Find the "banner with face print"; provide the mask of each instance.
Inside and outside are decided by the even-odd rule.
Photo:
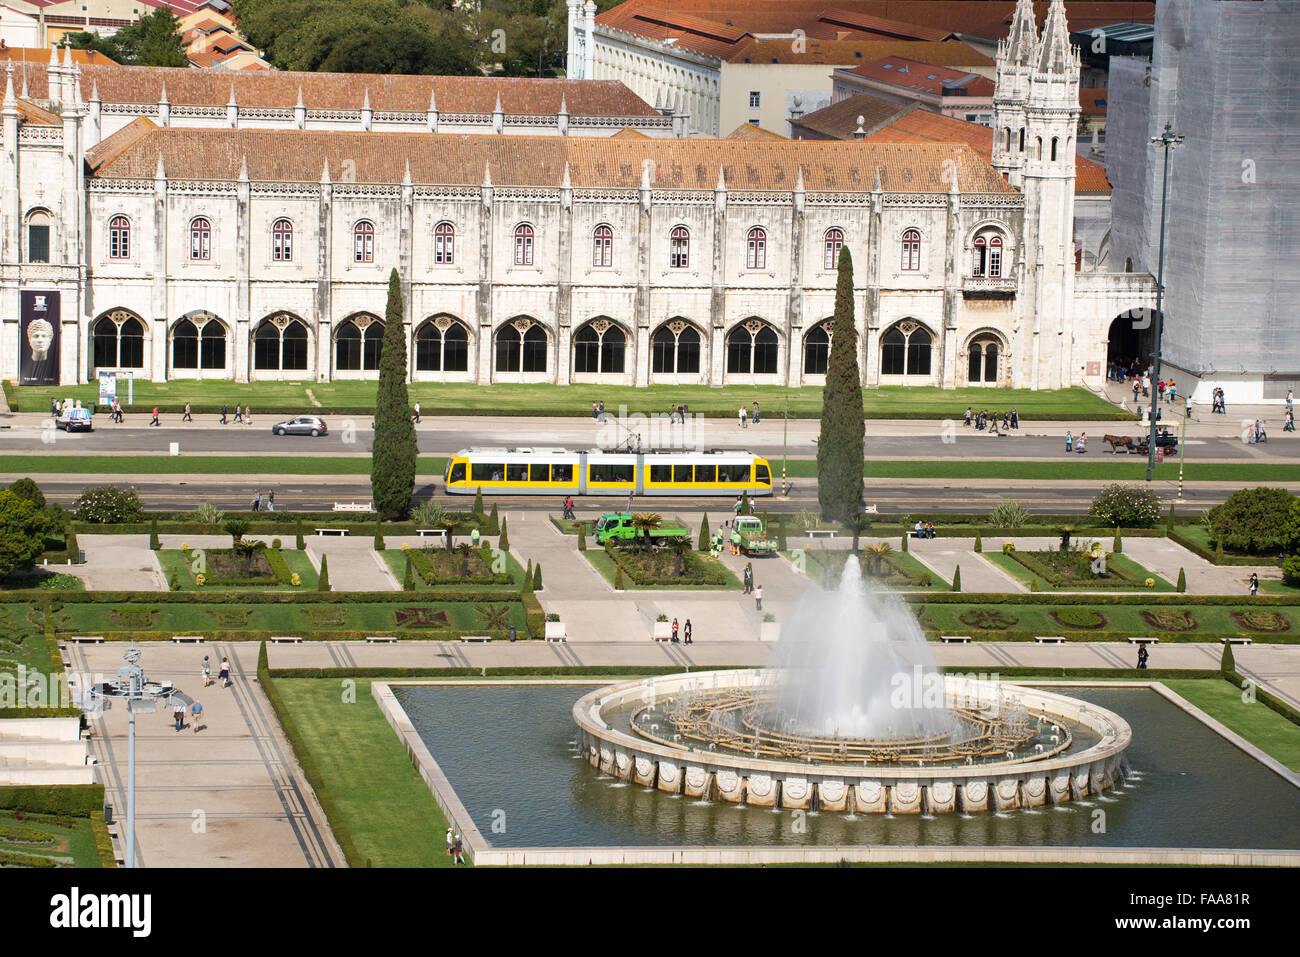
[[[58,385],[60,374],[60,293],[56,291],[33,291],[25,290],[20,292],[19,369],[19,385]]]

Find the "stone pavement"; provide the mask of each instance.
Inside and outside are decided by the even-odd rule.
[[[920,540],[909,540],[909,554],[934,571],[939,578],[951,585],[956,569],[960,564],[962,577],[961,585],[964,592],[1023,592],[1028,591],[1020,582],[997,566],[983,558],[982,554],[974,552],[974,538],[940,538]],[[895,548],[899,542],[891,541]]]
[[[166,591],[167,584],[157,557],[149,547],[149,535],[87,535],[78,535],[78,545],[86,554],[86,564],[60,569],[81,578],[89,590]]]
[[[1176,582],[1180,568],[1185,571],[1187,591],[1195,594],[1248,596],[1248,579],[1253,571],[1261,580],[1282,578],[1276,563],[1258,566],[1218,566],[1166,539],[1125,537],[1122,544],[1123,554],[1150,569],[1171,582]]]
[[[186,645],[152,642],[144,644],[141,665],[151,680],[167,679],[204,706],[202,729],[197,735],[188,716],[184,732],[175,732],[169,705],[160,704],[158,713],[137,715],[137,865],[151,867],[341,867],[345,862],[318,803],[256,679],[257,643]],[[124,855],[127,775],[127,714],[120,704],[92,720],[91,750],[117,823],[109,827],[119,859]],[[111,643],[96,646],[66,645],[69,672],[111,675],[122,665],[123,644]],[[231,655],[233,687],[224,690],[215,680],[222,654]],[[199,671],[205,654],[213,661],[214,686],[203,689]]]
[[[373,535],[323,536],[304,536],[305,554],[319,572],[322,557],[327,555],[329,559],[328,567],[331,590],[342,591],[396,591],[401,589],[401,585],[380,555],[374,551]],[[395,535],[392,542],[385,539],[386,547],[400,547],[400,540]]]

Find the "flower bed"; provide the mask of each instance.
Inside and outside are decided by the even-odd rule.
[[[1270,633],[1276,633],[1288,631],[1291,627],[1291,622],[1284,616],[1278,613],[1263,611],[1243,611],[1241,612],[1232,612],[1232,616],[1241,626],[1246,631]]]
[[[1104,627],[1107,623],[1106,617],[1093,609],[1078,607],[1058,609],[1049,612],[1050,616],[1063,627],[1077,629],[1096,629]]]
[[[490,584],[511,585],[514,579],[507,573],[494,574],[492,570],[491,559],[493,552],[480,549],[471,550],[468,556],[469,575],[462,574],[467,557],[455,551],[449,553],[445,548],[428,547],[420,549],[407,549],[403,552],[411,561],[416,574],[426,585],[449,584]]]
[[[1162,631],[1181,632],[1192,631],[1196,629],[1198,624],[1195,618],[1185,609],[1160,609],[1140,612],[1143,620],[1152,627]]]
[[[676,572],[679,556],[670,549],[644,549],[610,546],[603,551],[617,567],[636,585],[706,585],[724,587],[728,584],[726,569],[717,561],[692,550],[681,554],[682,572],[679,576]]]

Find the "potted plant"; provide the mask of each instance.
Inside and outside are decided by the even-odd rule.
[[[552,612],[545,615],[545,636],[546,640],[565,641],[567,637],[564,624],[561,620],[559,614]]]
[[[780,624],[772,613],[765,613],[760,626],[760,641],[773,642],[778,640],[780,636]]]
[[[654,624],[653,637],[655,641],[667,641],[671,639],[671,624],[666,614],[659,614]]]

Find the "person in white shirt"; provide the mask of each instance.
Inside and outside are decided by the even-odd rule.
[[[747,427],[747,415],[748,411],[745,406],[740,406],[738,413],[739,425],[742,429]]]

